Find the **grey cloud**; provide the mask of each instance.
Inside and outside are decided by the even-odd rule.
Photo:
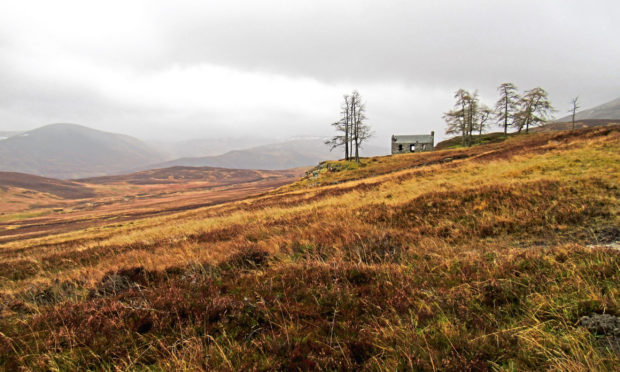
[[[214,19],[205,14],[190,16],[191,22],[176,23],[172,20],[165,38],[164,48],[174,61],[189,63],[206,60],[248,69],[262,69],[279,73],[302,74],[332,81],[393,80],[414,83],[422,82],[437,85],[459,83],[471,84],[493,82],[507,78],[524,80],[533,75],[551,74],[556,77],[567,71],[573,77],[587,82],[605,72],[618,74],[609,61],[618,61],[620,50],[612,47],[614,30],[619,30],[614,16],[620,12],[620,6],[611,1],[596,5],[565,1],[433,2],[433,6],[420,6],[420,2],[393,1],[380,3],[350,2],[351,7],[326,8],[307,13],[295,13],[287,17],[272,18],[267,14],[246,14]]]
[[[616,17],[620,12],[620,5],[615,1],[582,2],[578,1],[439,1],[427,2],[394,0],[390,1],[317,1],[300,2],[280,1],[244,1],[228,2],[219,8],[200,1],[187,6],[169,3],[147,2],[141,7],[126,9],[119,3],[112,4],[108,17],[123,13],[120,26],[111,18],[109,28],[122,27],[127,37],[102,29],[91,42],[90,38],[71,39],[72,32],[61,33],[47,45],[40,45],[41,35],[53,30],[37,29],[37,23],[28,24],[35,36],[18,34],[8,26],[0,26],[0,129],[12,129],[39,121],[71,121],[136,135],[160,135],[175,131],[180,136],[208,135],[233,131],[267,131],[285,134],[329,132],[324,114],[304,115],[295,107],[270,108],[256,113],[256,120],[235,122],[234,112],[186,111],[122,101],[104,94],[94,81],[75,81],[46,84],[42,77],[17,68],[14,55],[44,47],[49,48],[47,58],[52,60],[62,55],[71,55],[122,73],[143,76],[175,66],[188,67],[204,64],[217,65],[250,72],[292,78],[309,78],[319,81],[326,94],[333,94],[334,88],[346,91],[356,87],[369,99],[369,115],[382,135],[398,130],[406,120],[421,131],[442,130],[441,113],[449,108],[452,93],[456,88],[478,89],[490,105],[496,99],[495,87],[503,81],[514,81],[522,90],[541,85],[548,90],[561,115],[572,96],[580,95],[583,107],[592,106],[617,97],[620,91],[618,62],[620,58],[616,37],[620,32]],[[48,17],[63,17],[58,23],[74,17],[93,17],[97,15],[69,14],[72,8],[59,6],[58,13]],[[386,91],[398,92],[402,107],[393,107],[382,94]],[[421,101],[426,91],[433,91],[436,99],[423,106],[406,100]],[[22,123],[10,124],[3,120],[22,117]],[[131,33],[131,20],[136,21],[135,34]],[[88,19],[81,19],[80,25],[88,27]],[[299,101],[307,99],[300,93]]]

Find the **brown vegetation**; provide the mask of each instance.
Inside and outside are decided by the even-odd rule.
[[[125,222],[149,216],[167,214],[240,199],[251,195],[263,193],[297,179],[303,170],[269,171],[243,170],[203,167],[174,167],[140,172],[126,175],[100,177],[70,181],[64,181],[16,173],[0,173],[0,186],[6,186],[0,190],[0,243],[47,235],[51,233],[67,232],[112,222]]]
[[[616,126],[567,132],[532,134],[472,148],[364,159],[360,163],[326,162],[299,181],[268,193],[226,203],[158,216],[99,225],[6,243],[0,250],[0,364],[4,369],[65,370],[94,369],[210,370],[613,370],[620,361],[617,352],[579,322],[594,313],[620,315],[620,252],[605,246],[619,240],[620,129]]]

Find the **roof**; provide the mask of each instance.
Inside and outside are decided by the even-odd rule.
[[[435,138],[431,135],[393,135],[393,141],[399,143],[433,143]]]

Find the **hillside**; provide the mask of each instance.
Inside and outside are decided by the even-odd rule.
[[[503,142],[506,138],[503,132],[494,132],[492,133],[487,133],[483,134],[480,138],[476,135],[473,139],[473,145],[494,143]],[[457,148],[461,146],[462,140],[460,136],[457,136],[440,142],[435,145],[435,150],[441,150],[453,148]],[[515,133],[509,133],[508,137],[516,135]]]
[[[616,122],[620,121],[620,98],[611,101],[592,108],[580,111],[577,111],[575,119],[581,121],[596,119],[615,120]],[[572,118],[571,114],[556,120],[556,122],[572,122]]]
[[[12,187],[52,194],[65,199],[81,199],[95,196],[92,190],[85,186],[74,182],[66,181],[19,173],[13,172],[0,172],[0,188],[5,189]]]
[[[600,126],[611,126],[620,124],[620,119],[580,119],[575,121],[575,129],[590,128]],[[529,130],[535,133],[540,132],[552,131],[565,130],[572,130],[572,121],[566,121],[562,122],[558,121],[553,121],[539,127],[532,128]]]
[[[575,129],[593,128],[599,126],[612,126],[620,124],[620,98],[614,100],[587,110],[580,111],[576,114]],[[534,133],[541,132],[572,130],[572,118],[570,115],[553,121],[548,122],[542,126],[530,128],[530,131]],[[438,143],[435,147],[437,149],[443,149],[459,147],[461,137],[454,137]],[[482,143],[502,142],[505,138],[502,132],[491,133],[483,134],[482,139]],[[474,143],[478,144],[478,139],[475,135]],[[509,133],[510,137],[516,133]]]
[[[48,177],[66,179],[101,175],[126,171],[162,160],[162,155],[137,139],[123,135],[104,132],[73,124],[53,124],[19,134],[0,141],[0,171],[18,172]]]
[[[215,156],[182,158],[149,166],[155,168],[162,168],[174,166],[215,167],[242,169],[252,169],[281,170],[314,165],[321,161],[328,159],[337,159],[343,156],[337,151],[330,151],[329,147],[325,145],[323,139],[317,138],[313,139],[300,139],[248,148],[249,149],[231,151]],[[381,150],[375,147],[369,146],[363,152],[364,156],[371,156],[379,154]]]
[[[612,325],[595,323],[600,317],[618,323],[620,308],[620,126],[562,132],[537,133],[475,147],[363,159],[362,164],[328,160],[308,172],[306,177],[272,191],[225,203],[160,215],[108,220],[106,224],[81,226],[5,243],[0,252],[0,369],[103,370],[501,370],[615,370],[620,362],[620,341]]]
[[[23,132],[15,131],[0,131],[0,140],[1,140],[17,135],[22,133]]]

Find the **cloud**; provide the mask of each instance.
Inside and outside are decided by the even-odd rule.
[[[160,1],[105,2],[61,1],[49,2],[37,1],[6,2],[0,6],[0,129],[24,129],[53,122],[77,122],[94,127],[146,137],[168,138],[244,134],[268,135],[329,134],[329,123],[336,118],[342,94],[357,88],[367,100],[368,114],[380,138],[395,132],[443,132],[441,114],[452,106],[452,92],[458,88],[478,89],[489,105],[496,99],[495,87],[505,81],[514,81],[521,89],[544,86],[561,112],[568,106],[568,98],[580,94],[583,107],[599,104],[618,96],[620,48],[614,48],[620,28],[614,18],[620,11],[616,1],[600,1],[595,4],[575,1],[430,1],[265,1],[235,0],[226,2],[194,1],[175,3]]]

